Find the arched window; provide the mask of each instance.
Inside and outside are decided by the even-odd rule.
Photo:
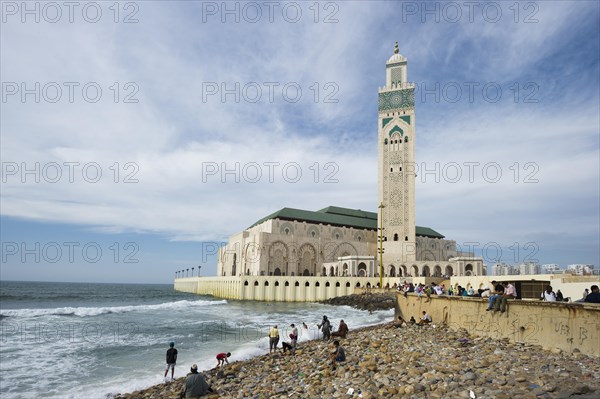
[[[327,281],[325,287],[330,287],[330,283],[328,282]]]
[[[244,283],[244,286],[248,286],[249,284],[248,280],[247,282],[246,280]]]
[[[336,282],[336,287],[340,287],[340,285],[341,287],[340,282]]]
[[[278,281],[276,281],[275,284],[276,287],[280,285]]]
[[[316,287],[320,287],[320,283],[317,281],[315,285]]]
[[[257,281],[255,281],[254,286],[259,286],[259,282]]]
[[[310,285],[311,284],[307,281],[305,284],[305,287],[309,287]]]
[[[351,286],[350,282],[347,282],[346,285],[346,287],[350,288]]]
[[[295,287],[299,287],[300,285],[298,281],[295,282]]]
[[[406,136],[404,140],[405,143],[409,142],[408,141],[408,136]]]
[[[269,282],[267,281],[265,281],[264,285],[267,286],[269,286]]]
[[[289,286],[289,282],[287,280],[284,285],[286,286],[284,287],[288,287]]]
[[[395,233],[393,239],[394,241],[398,241],[398,235],[399,234]]]
[[[388,140],[386,137],[384,140],[384,145],[387,145],[388,144]]]
[[[408,241],[408,236],[405,236],[405,241]]]

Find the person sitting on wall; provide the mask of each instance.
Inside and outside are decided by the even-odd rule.
[[[423,325],[428,324],[432,322],[432,319],[430,315],[428,315],[426,311],[423,311],[422,313],[423,315],[418,323],[418,325],[422,326]]]
[[[586,296],[585,301],[587,303],[600,303],[600,290],[598,286],[599,285],[592,285],[591,288],[591,292]]]
[[[556,293],[556,297],[557,301],[564,301],[564,298],[562,293],[559,288]]]
[[[496,302],[504,293],[504,287],[502,284],[498,283],[495,280],[491,282],[494,287],[494,294],[489,296],[489,300],[488,307],[485,311],[489,311],[493,310]]]
[[[540,300],[549,301],[549,302],[553,302],[557,301],[557,299],[556,295],[553,291],[551,286],[549,284],[546,288],[546,289],[541,295]]]
[[[346,336],[349,331],[349,329],[347,325],[344,321],[345,320],[341,320],[337,331],[332,333],[331,336],[333,337],[337,337],[346,338]]]
[[[504,294],[496,301],[494,310],[500,310],[502,314],[506,311],[507,303],[507,299],[515,299],[517,296],[516,289],[513,284],[508,282],[504,282]]]
[[[416,323],[416,321],[414,317],[412,315],[409,321],[410,324],[415,325]]]

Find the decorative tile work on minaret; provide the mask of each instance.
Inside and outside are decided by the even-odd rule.
[[[399,54],[398,43],[396,42],[393,54],[386,63],[386,85],[379,89],[378,152],[379,158],[378,187],[379,203],[385,205],[380,215],[385,239],[383,261],[386,271],[390,265],[398,266],[416,260],[415,215],[415,125],[414,102],[414,84],[407,82],[407,59]]]

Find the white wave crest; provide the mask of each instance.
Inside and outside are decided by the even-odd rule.
[[[18,317],[33,317],[57,315],[60,316],[70,316],[87,317],[113,313],[116,314],[131,312],[142,312],[158,310],[211,306],[227,304],[227,300],[211,301],[200,300],[196,301],[182,300],[181,301],[171,302],[149,305],[136,305],[108,307],[68,307],[40,309],[3,309],[1,316]]]

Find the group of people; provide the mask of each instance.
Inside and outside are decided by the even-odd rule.
[[[207,394],[213,391],[207,382],[203,374],[199,372],[197,364],[193,364],[190,369],[190,373],[187,374],[184,384],[184,388],[180,394],[180,398],[198,398]],[[171,370],[171,382],[174,378],[174,372],[176,364],[178,352],[175,348],[175,343],[170,341],[169,348],[166,353],[166,360],[167,366],[164,375],[165,380],[168,381],[167,379],[168,371]],[[227,359],[231,356],[231,352],[221,353],[216,355],[217,363],[217,367],[222,366],[229,363]]]
[[[337,331],[332,331],[332,326],[328,317],[324,315],[322,321],[317,326],[322,333],[323,341],[330,341],[334,337],[346,338],[349,331],[348,325],[341,319]],[[345,350],[340,344],[339,340],[332,340],[333,348],[329,355],[331,366],[335,370],[337,362],[342,362],[346,360]],[[291,330],[289,334],[290,342],[282,342],[282,348],[284,353],[288,352],[292,355],[295,355],[298,337],[298,330],[294,323],[290,324]],[[269,340],[269,354],[273,353],[277,351],[280,336],[278,326],[274,325],[269,330],[268,336]],[[302,323],[303,329],[308,331],[308,327],[306,323]]]
[[[294,323],[290,324],[291,330],[289,337],[291,342],[282,342],[282,346],[284,354],[287,350],[291,355],[295,355],[295,351],[297,346],[298,334],[298,330]],[[279,333],[278,327],[279,326],[275,325],[270,328],[268,335],[269,339],[269,353],[277,352],[277,347],[280,338]],[[307,328],[305,323],[302,325]]]
[[[323,340],[328,341],[333,337],[337,337],[346,338],[347,334],[349,331],[348,325],[344,322],[343,318],[339,323],[338,330],[332,333],[332,328],[330,320],[324,314],[322,321],[317,326],[322,332],[323,336]]]
[[[586,289],[584,290],[583,297],[580,301],[586,302],[589,303],[600,303],[600,289],[598,285],[593,285],[590,287],[591,291],[591,292]]]
[[[561,291],[559,290],[558,289],[555,293],[553,290],[552,286],[548,285],[545,290],[540,296],[540,300],[542,300],[550,302],[563,301],[565,300],[563,295]]]
[[[492,284],[494,288],[494,292],[490,293],[488,303],[488,307],[485,311],[499,311],[504,314],[507,308],[507,301],[510,299],[515,299],[517,296],[517,292],[515,287],[511,282],[506,282],[499,283],[494,280]]]

